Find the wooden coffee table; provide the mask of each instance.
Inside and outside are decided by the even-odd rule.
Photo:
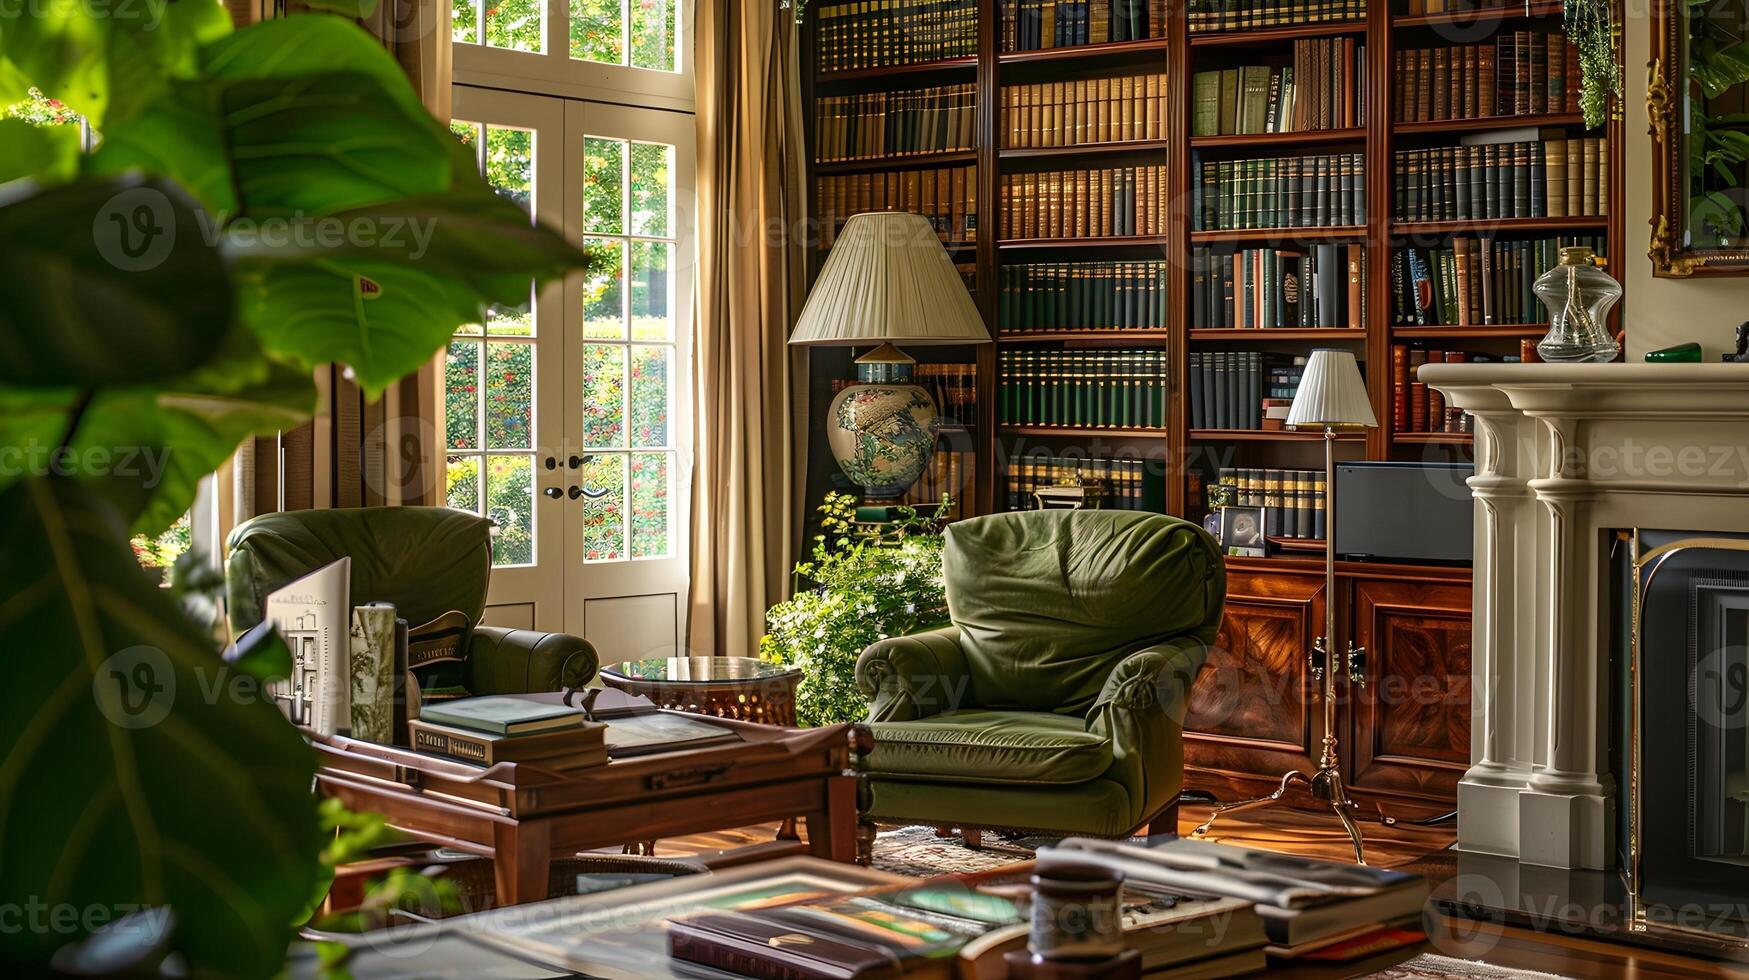
[[[777,821],[800,814],[807,822],[807,849],[816,856],[847,863],[858,860],[858,777],[851,767],[853,735],[866,746],[866,735],[850,724],[799,730],[720,719],[741,734],[743,741],[613,761],[594,769],[562,774],[530,764],[502,763],[482,768],[404,749],[337,736],[309,736],[318,755],[317,788],[355,810],[382,813],[391,825],[422,840],[494,858],[499,904],[532,902],[546,897],[549,859],[644,838],[674,837]]]

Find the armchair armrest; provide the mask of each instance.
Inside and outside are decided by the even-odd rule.
[[[598,665],[597,652],[587,640],[570,634],[481,626],[473,630],[470,640],[468,662],[468,688],[475,694],[497,694],[554,691],[570,687],[582,687],[594,678]]]
[[[1112,742],[1113,760],[1106,776],[1129,787],[1133,808],[1132,819],[1137,824],[1157,812],[1183,787],[1182,727],[1192,682],[1208,657],[1208,645],[1194,636],[1184,636],[1138,651],[1119,663],[1107,680],[1086,721],[1086,731],[1103,734]]]
[[[927,632],[885,639],[867,647],[856,663],[855,678],[859,691],[870,700],[869,721],[910,721],[969,705],[970,674],[960,642],[960,628],[951,626]]]

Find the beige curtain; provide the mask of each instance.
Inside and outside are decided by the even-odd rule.
[[[697,0],[696,25],[698,257],[695,374],[697,417],[692,501],[689,648],[701,655],[752,656],[764,631],[765,608],[788,595],[788,564],[794,560],[805,427],[805,362],[785,344],[803,296],[803,134],[800,117],[795,28],[791,13],[770,0]]]
[[[263,512],[312,508],[443,504],[442,353],[432,361],[392,386],[376,402],[368,402],[339,365],[319,368],[315,378],[323,399],[318,419],[273,438],[257,438],[243,449],[234,463],[231,524]],[[449,0],[384,0],[361,26],[376,36],[407,73],[428,110],[443,124],[450,120],[452,69]],[[234,22],[240,27],[268,17],[302,13],[310,9],[299,0],[227,0]]]

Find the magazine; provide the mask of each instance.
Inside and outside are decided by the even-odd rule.
[[[266,597],[265,618],[274,623],[292,655],[292,671],[289,677],[270,683],[269,692],[291,723],[327,736],[350,730],[350,557],[343,557],[279,588]]]

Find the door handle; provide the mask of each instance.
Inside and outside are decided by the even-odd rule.
[[[593,457],[570,455],[567,461],[568,468],[575,469],[580,468],[583,463],[588,461]]]
[[[574,485],[568,488],[567,494],[571,500],[575,500],[585,495],[585,491],[580,486]]]
[[[561,499],[564,495],[564,491],[557,487],[548,487],[543,491],[544,495],[552,499]]]

